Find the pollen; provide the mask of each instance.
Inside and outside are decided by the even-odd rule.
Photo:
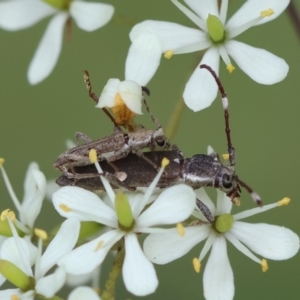
[[[200,260],[198,258],[194,258],[193,261],[193,265],[195,272],[200,273],[201,265]]]
[[[115,97],[115,104],[111,109],[115,116],[115,120],[116,124],[121,125],[127,125],[131,123],[135,115],[135,113],[130,110],[125,104],[119,93],[117,93]]]
[[[275,12],[271,9],[269,7],[269,9],[262,11],[261,10],[260,16],[263,17],[268,17],[274,14]]]
[[[278,206],[280,207],[281,206],[288,205],[290,203],[291,199],[287,197],[284,197],[282,200],[278,201]]]
[[[241,204],[241,200],[240,202],[239,198],[235,197],[236,198],[232,199],[232,201],[235,205],[239,207]]]
[[[104,242],[105,241],[99,241],[97,245],[96,246],[95,250],[94,251],[96,252],[103,246]]]
[[[45,241],[46,240],[48,239],[48,235],[47,235],[46,231],[45,231],[41,229],[35,228],[34,231],[35,235]]]
[[[268,268],[267,260],[266,259],[262,259],[261,264],[263,273],[264,272],[266,272],[267,271],[269,267]]]
[[[229,154],[227,153],[223,154],[222,155],[222,156],[224,160],[228,160],[229,158]]]
[[[19,296],[15,294],[13,294],[10,299],[13,300],[20,300]]]
[[[97,157],[97,153],[95,149],[91,149],[89,152],[89,158],[91,162],[91,163],[95,163],[98,159]]]
[[[5,161],[5,159],[4,158],[0,158],[0,168],[2,166]]]
[[[161,167],[164,168],[171,162],[166,158],[163,158],[162,160]]]
[[[181,237],[185,235],[185,229],[183,225],[181,224],[183,223],[179,223],[176,225],[178,233]]]
[[[8,218],[10,218],[13,223],[16,219],[15,213],[9,209],[4,210],[1,214],[1,218],[0,216],[1,221],[5,221]]]
[[[232,64],[228,64],[227,67],[228,72],[231,74],[235,69],[235,68]]]
[[[65,204],[60,204],[59,207],[65,212],[71,212],[72,210],[70,207]]]
[[[164,53],[164,57],[167,59],[169,59],[173,56],[174,52],[173,50],[168,50]]]

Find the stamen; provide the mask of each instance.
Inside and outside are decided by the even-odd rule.
[[[99,241],[94,251],[96,252],[97,251],[104,245],[104,241]]]
[[[193,265],[195,272],[199,273],[201,268],[201,263],[199,259],[198,258],[194,258],[193,261]]]
[[[261,17],[268,17],[274,14],[275,13],[270,7],[269,9],[262,11],[260,14]]]
[[[64,212],[68,212],[67,213],[72,211],[72,209],[68,206],[65,204],[60,204],[59,206]]]
[[[169,59],[173,56],[174,52],[173,50],[168,50],[164,53],[164,57],[167,59]]]
[[[89,153],[89,158],[92,164],[96,162],[98,160],[97,153],[95,149],[91,149]]]
[[[228,160],[229,159],[229,155],[227,152],[226,154],[222,154],[222,156],[224,160]]]
[[[11,300],[20,300],[19,296],[15,294],[11,296]]]
[[[232,199],[232,201],[238,208],[241,204],[241,202],[239,198],[236,197]]]
[[[269,267],[268,268],[267,260],[266,259],[262,259],[261,262],[262,271],[265,272],[267,271]]]
[[[170,161],[166,158],[163,158],[162,160],[161,167],[164,168],[168,165],[169,165]]]
[[[12,222],[15,222],[16,218],[15,213],[9,209],[4,210],[1,214],[1,218],[0,216],[1,221],[5,221],[8,217]]]
[[[180,236],[184,236],[185,234],[185,229],[182,223],[179,223],[176,225],[178,233]]]
[[[0,167],[2,167],[2,166],[5,161],[5,159],[4,158],[0,158]]]
[[[46,240],[48,239],[48,235],[47,235],[46,231],[45,231],[41,229],[35,228],[34,231],[35,235],[41,239],[45,241]]]
[[[282,200],[278,201],[278,206],[280,207],[281,206],[288,205],[290,203],[291,199],[287,197],[283,198]]]
[[[227,65],[227,70],[228,70],[230,74],[235,70],[235,68],[232,64],[228,64],[230,65]]]

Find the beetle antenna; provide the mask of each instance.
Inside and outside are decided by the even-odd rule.
[[[92,86],[90,80],[89,72],[85,70],[84,73],[84,80],[86,87],[87,88],[89,97],[94,100],[95,103],[98,103],[99,99],[95,93],[93,91]],[[116,123],[114,118],[110,113],[104,106],[102,109],[103,111],[109,118],[114,124],[115,126],[119,128],[119,125]]]
[[[228,149],[230,164],[231,166],[235,166],[235,150],[233,146],[232,145],[230,132],[229,121],[229,116],[228,107],[229,103],[228,100],[227,95],[219,78],[215,72],[210,66],[203,64],[199,66],[202,70],[204,68],[206,69],[211,73],[215,80],[218,86],[222,99],[222,103],[224,112],[225,124],[225,130],[227,139]]]

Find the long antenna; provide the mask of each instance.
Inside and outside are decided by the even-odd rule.
[[[236,163],[235,156],[235,150],[233,146],[232,145],[230,132],[229,121],[229,116],[228,107],[229,103],[228,100],[227,95],[219,78],[215,72],[210,66],[203,64],[199,66],[202,70],[204,68],[206,69],[211,73],[215,80],[218,86],[222,99],[222,103],[224,112],[225,124],[225,129],[227,140],[228,149],[230,164],[231,166],[235,166],[235,161]]]
[[[88,91],[89,97],[94,100],[95,103],[98,103],[99,100],[97,96],[93,91],[92,86],[90,80],[89,72],[85,70],[84,73],[84,80],[86,87]],[[114,124],[117,128],[118,127],[120,126],[116,123],[114,118],[106,108],[102,108],[103,111],[109,118]]]

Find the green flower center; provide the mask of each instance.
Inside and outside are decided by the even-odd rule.
[[[229,231],[232,227],[234,223],[234,219],[232,215],[230,214],[222,214],[216,218],[214,226],[216,230],[220,233],[224,233]]]
[[[226,32],[222,23],[219,18],[214,15],[209,14],[208,19],[207,17],[206,23],[208,31],[210,38],[214,44],[219,44],[224,42],[226,38]]]
[[[43,0],[43,1],[57,9],[64,10],[68,10],[70,5],[70,3],[74,0]]]
[[[115,197],[115,208],[117,215],[119,223],[119,226],[120,230],[128,232],[132,231],[133,228],[135,224],[132,214],[132,211],[127,196],[121,192],[118,192]]]

